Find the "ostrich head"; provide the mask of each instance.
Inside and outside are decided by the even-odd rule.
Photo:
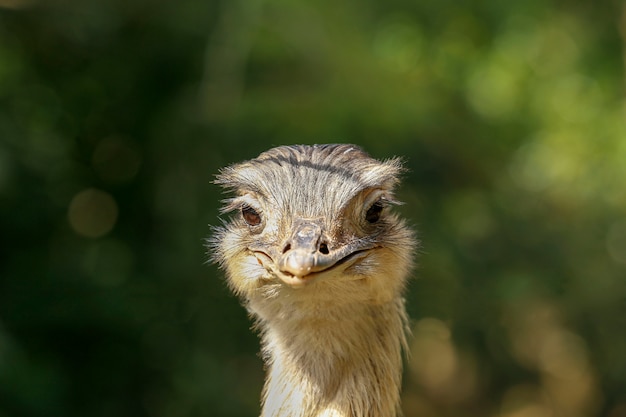
[[[401,349],[405,342],[406,319],[402,295],[416,244],[412,232],[390,208],[396,203],[393,193],[402,169],[399,159],[380,161],[372,158],[355,145],[339,145],[285,146],[272,149],[251,160],[223,168],[215,181],[234,195],[226,201],[224,212],[235,212],[230,221],[215,229],[212,244],[213,257],[226,272],[230,288],[240,296],[257,323],[262,335],[264,356],[269,368],[264,397],[264,416],[390,416],[396,414],[400,381]]]

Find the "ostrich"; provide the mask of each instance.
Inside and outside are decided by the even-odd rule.
[[[235,196],[227,200],[223,212],[237,212],[231,220],[215,228],[209,245],[214,259],[226,273],[229,287],[239,296],[253,318],[262,340],[262,356],[268,368],[262,398],[262,417],[393,417],[401,414],[399,402],[403,351],[406,347],[407,320],[403,294],[416,243],[413,232],[388,207],[396,203],[392,193],[403,167],[398,159],[382,161],[374,159],[355,145],[337,144],[308,146],[298,145],[273,148],[248,161],[229,166],[221,170],[215,181]]]

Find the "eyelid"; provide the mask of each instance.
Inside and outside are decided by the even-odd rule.
[[[378,203],[384,207],[401,204],[400,202],[394,199],[392,195],[388,191],[380,189],[376,189],[371,191],[366,197],[364,203],[366,210]]]
[[[241,210],[250,209],[257,213],[259,215],[263,213],[262,208],[261,210],[258,206],[250,204],[246,202],[241,202],[237,207],[238,210]]]
[[[261,214],[263,211],[258,203],[256,199],[252,198],[250,195],[246,194],[246,195],[236,197],[223,200],[224,206],[221,210],[221,214],[227,213],[233,211],[240,210],[244,207],[247,206],[253,209],[258,213]]]
[[[388,207],[400,205],[404,204],[402,202],[392,198],[387,198],[385,195],[375,202],[380,204],[384,207]]]

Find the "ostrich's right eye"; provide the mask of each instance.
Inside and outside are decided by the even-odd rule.
[[[242,216],[244,220],[248,225],[252,226],[256,226],[260,224],[262,220],[260,215],[255,209],[248,205],[244,205],[241,209]]]
[[[383,204],[379,201],[375,203],[367,210],[365,218],[369,223],[375,223],[379,221],[383,210]]]

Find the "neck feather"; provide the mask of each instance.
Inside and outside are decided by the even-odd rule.
[[[269,320],[263,320],[263,313],[258,316],[262,332],[263,354],[269,369],[263,396],[264,403],[262,417],[394,417],[400,414],[399,408],[402,362],[402,350],[406,344],[407,321],[403,299],[399,298],[386,303],[373,305],[351,304],[317,309],[316,314],[297,315],[289,314],[275,315]]]

